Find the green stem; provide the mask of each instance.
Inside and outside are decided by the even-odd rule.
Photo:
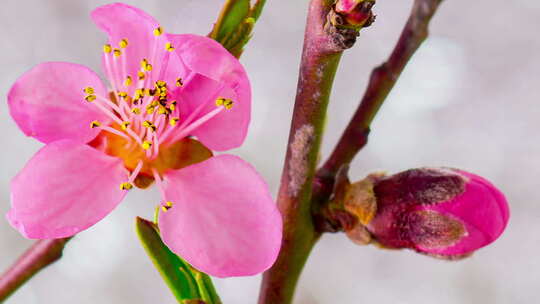
[[[278,199],[278,206],[283,216],[284,224],[283,242],[280,254],[274,266],[264,274],[259,299],[259,304],[286,304],[291,303],[297,282],[303,267],[313,247],[320,235],[315,229],[311,214],[312,183],[316,169],[317,157],[319,153],[327,107],[334,78],[344,47],[335,41],[343,41],[335,36],[341,34],[337,31],[329,31],[326,22],[333,1],[321,0],[312,0],[309,9],[297,93],[285,162]]]
[[[0,278],[0,303],[4,301],[21,286],[41,270],[61,258],[65,244],[72,238],[62,238],[64,239],[44,240],[40,240],[35,242],[32,247],[27,250]]]

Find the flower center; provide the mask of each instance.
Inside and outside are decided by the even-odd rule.
[[[105,125],[97,120],[91,123],[90,128],[98,128],[103,131],[97,141],[104,140],[106,153],[123,159],[125,166],[132,172],[127,181],[121,185],[121,189],[128,190],[133,187],[132,183],[143,188],[148,186],[168,169],[178,169],[204,160],[212,156],[211,152],[199,142],[189,137],[193,131],[223,111],[231,109],[234,101],[218,96],[223,86],[216,91],[216,95],[207,102],[201,102],[188,116],[180,112],[178,101],[171,98],[173,90],[178,97],[196,74],[190,70],[184,78],[179,77],[172,83],[167,83],[164,79],[170,56],[176,47],[161,37],[163,33],[162,27],[153,31],[155,37],[150,58],[140,58],[140,67],[136,75],[128,75],[127,70],[129,43],[127,39],[120,40],[116,49],[108,43],[103,47],[105,68],[111,89],[109,96],[99,96],[92,87],[83,88],[86,95],[85,99],[107,115],[112,121],[112,125]],[[159,71],[154,71],[153,63],[160,47],[164,48]],[[208,111],[208,102],[215,102],[216,108]]]

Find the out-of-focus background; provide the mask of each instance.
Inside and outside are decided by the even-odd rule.
[[[432,22],[432,35],[411,62],[374,123],[370,143],[352,164],[352,175],[356,179],[376,170],[398,171],[419,166],[451,166],[468,170],[488,178],[508,196],[512,214],[508,229],[497,242],[462,262],[439,261],[407,251],[388,251],[352,245],[344,235],[325,235],[309,260],[301,279],[295,303],[374,303],[492,303],[537,303],[540,278],[540,108],[540,2],[533,0],[447,0]],[[153,191],[131,191],[127,201],[103,221],[76,237],[68,246],[63,259],[38,275],[15,294],[7,303],[27,304],[62,303],[176,303],[146,256],[134,232],[134,216],[151,216],[159,195]],[[21,134],[9,115],[5,95],[17,77],[34,65],[44,61],[68,61],[86,64],[97,70],[104,36],[88,18],[90,10],[108,1],[36,0],[3,0],[0,15],[0,91],[3,101],[0,105],[0,214],[9,210],[9,181],[42,144]],[[235,152],[255,165],[268,182],[275,195],[278,187],[292,110],[308,0],[270,0],[242,59],[251,78],[254,93],[252,125],[246,143]],[[345,54],[337,75],[330,107],[323,152],[325,158],[353,112],[364,89],[371,69],[385,59],[392,48],[408,15],[413,0],[381,1],[376,4],[377,22],[363,32],[356,46]],[[207,34],[219,10],[222,0],[125,0],[155,16],[169,32]],[[260,279],[254,277],[214,280],[225,303],[255,303]],[[0,269],[6,269],[32,242],[23,238],[0,218]]]

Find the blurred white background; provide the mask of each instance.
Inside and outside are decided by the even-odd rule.
[[[432,22],[432,35],[411,62],[374,123],[370,143],[353,164],[352,173],[355,179],[379,169],[395,172],[418,166],[452,166],[468,170],[486,177],[501,188],[510,202],[512,215],[508,229],[497,242],[462,262],[443,262],[406,251],[384,251],[371,247],[356,247],[342,235],[325,235],[308,261],[299,286],[295,303],[372,303],[413,304],[436,303],[536,303],[540,276],[540,109],[540,2],[533,0],[447,0]],[[150,217],[159,195],[153,191],[132,191],[126,202],[107,218],[71,241],[62,260],[39,274],[6,302],[15,304],[54,303],[176,303],[147,258],[135,235],[133,222],[136,215]],[[246,144],[235,152],[255,165],[267,180],[273,192],[277,192],[293,104],[308,0],[268,0],[267,8],[242,59],[251,78],[254,94],[252,124]],[[86,64],[97,70],[104,36],[88,18],[90,10],[108,1],[36,0],[3,0],[0,15],[1,46],[0,51],[0,94],[4,100],[8,90],[17,77],[34,65],[44,61],[68,61]],[[377,22],[363,33],[354,49],[347,51],[338,72],[329,113],[323,156],[327,156],[355,108],[365,87],[370,70],[385,59],[392,48],[408,15],[412,0],[380,1],[376,4]],[[207,34],[221,6],[222,0],[134,0],[126,2],[153,14],[170,32]],[[0,105],[1,152],[0,158],[0,214],[9,210],[9,181],[42,144],[23,135],[9,116],[6,102]],[[256,303],[260,277],[215,280],[224,302],[228,304]],[[0,220],[0,269],[6,269],[32,242],[23,238],[4,220]]]

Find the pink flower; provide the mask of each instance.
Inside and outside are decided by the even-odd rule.
[[[449,169],[421,168],[409,170],[383,179],[375,183],[374,191],[377,201],[377,214],[369,223],[367,228],[379,243],[389,248],[410,248],[420,252],[443,258],[459,258],[491,243],[499,237],[506,227],[509,217],[509,210],[507,202],[503,194],[489,182],[481,177],[461,170]]]
[[[213,156],[210,150],[223,151],[240,146],[245,138],[250,118],[251,90],[246,73],[238,60],[216,42],[204,36],[166,34],[155,19],[138,9],[124,4],[117,3],[100,7],[92,12],[93,21],[110,36],[108,44],[104,46],[103,67],[111,86],[108,91],[96,74],[86,67],[72,63],[50,62],[38,65],[18,79],[9,92],[8,101],[11,115],[24,133],[46,144],[13,180],[11,186],[12,208],[7,215],[9,222],[26,237],[36,239],[51,239],[71,236],[95,224],[115,208],[134,185],[144,189],[155,181],[162,195],[159,217],[159,226],[163,240],[171,249],[200,270],[218,277],[252,275],[264,271],[274,263],[280,247],[282,226],[281,217],[265,183],[252,166],[234,155]]]

